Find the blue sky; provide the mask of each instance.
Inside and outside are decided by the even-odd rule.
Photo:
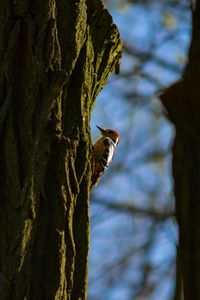
[[[140,65],[139,57],[124,53],[121,65],[121,75],[129,73],[129,76],[121,76],[112,75],[99,95],[92,115],[91,128],[93,141],[100,137],[96,125],[109,128],[113,128],[120,133],[121,139],[111,166],[102,179],[101,184],[92,192],[91,215],[91,240],[89,278],[89,296],[96,300],[133,300],[142,299],[135,296],[140,285],[143,275],[142,269],[144,261],[150,264],[152,268],[149,278],[149,284],[156,281],[157,287],[146,300],[158,300],[158,294],[162,288],[162,300],[170,300],[172,296],[174,287],[176,245],[178,240],[176,223],[173,218],[156,223],[149,219],[139,215],[133,215],[127,212],[117,212],[95,202],[95,199],[104,203],[133,205],[140,208],[153,209],[161,212],[172,209],[174,205],[172,172],[171,167],[171,147],[173,142],[175,131],[173,127],[166,118],[166,113],[155,94],[160,87],[166,86],[179,78],[187,60],[187,54],[190,37],[190,10],[181,12],[154,2],[150,5],[128,5],[120,6],[121,10],[116,9],[111,1],[110,7],[114,22],[118,25],[123,42],[135,52],[146,53],[151,52],[151,58]],[[116,267],[120,259],[129,256],[124,268]],[[152,234],[151,245],[148,250],[141,250]],[[138,72],[133,71],[138,67]],[[131,96],[137,93],[137,97]],[[128,93],[129,97],[125,97]]]

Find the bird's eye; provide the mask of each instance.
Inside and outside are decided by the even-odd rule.
[[[112,132],[112,130],[109,130],[109,134],[113,133]]]

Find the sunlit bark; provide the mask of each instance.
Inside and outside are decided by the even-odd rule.
[[[43,299],[86,299],[89,238],[89,191],[91,171],[91,147],[89,123],[91,111],[96,97],[106,81],[109,74],[118,64],[121,54],[121,44],[118,31],[109,14],[103,7],[101,1],[83,0],[70,1],[64,0],[12,1],[2,0],[0,14],[0,58],[1,62],[0,75],[0,239],[0,300]]]

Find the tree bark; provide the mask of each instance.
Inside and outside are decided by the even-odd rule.
[[[177,289],[184,289],[181,291],[176,291],[177,299],[175,300],[190,299],[200,300],[200,228],[199,224],[200,212],[200,142],[199,138],[200,122],[199,111],[200,113],[200,20],[200,1],[196,1],[195,8],[193,12],[193,25],[192,40],[189,55],[189,61],[183,76],[183,79],[171,86],[161,97],[161,99],[168,112],[170,118],[175,125],[176,129],[176,135],[173,150],[173,170],[175,186],[176,209],[180,238],[180,244],[178,253],[179,269],[177,283],[178,281]]]
[[[91,172],[91,161],[90,116],[95,99],[113,69],[118,66],[121,56],[121,43],[118,31],[107,11],[100,0],[60,0],[12,1],[2,0],[0,12],[0,134],[0,294],[0,300],[12,299],[16,300],[86,299],[89,239],[89,192]]]

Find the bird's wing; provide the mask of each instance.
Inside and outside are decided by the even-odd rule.
[[[112,161],[114,155],[115,149],[115,145],[112,140],[108,137],[104,137],[103,143],[104,145],[104,153],[100,160],[101,165],[105,168],[107,168]]]

